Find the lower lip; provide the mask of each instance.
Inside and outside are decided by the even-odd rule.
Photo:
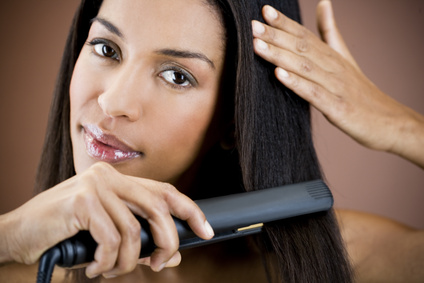
[[[138,157],[142,154],[139,152],[123,151],[107,145],[96,140],[90,134],[84,133],[84,137],[86,149],[89,156],[97,160],[106,162],[111,163],[116,163],[125,161],[133,159]]]

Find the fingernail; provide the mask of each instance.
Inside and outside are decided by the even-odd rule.
[[[265,28],[264,25],[259,22],[255,21],[253,21],[252,24],[252,28],[255,34],[260,35],[264,33],[265,32]]]
[[[277,12],[274,8],[270,6],[266,6],[265,9],[265,13],[268,18],[273,20],[277,18],[278,17],[278,13]]]
[[[96,274],[86,273],[86,276],[90,279],[92,279],[97,277],[101,274]]]
[[[277,73],[279,77],[284,78],[288,78],[289,76],[288,72],[280,67],[277,68]]]
[[[164,269],[167,264],[167,262],[165,262],[161,264],[157,270],[157,272],[158,272]]]
[[[268,49],[268,44],[264,42],[264,41],[260,39],[256,39],[256,42],[257,48],[264,51]]]
[[[210,237],[213,237],[214,236],[214,232],[213,229],[208,221],[205,221],[204,226],[207,233]]]
[[[86,268],[85,272],[86,276],[91,279],[98,277],[101,274],[97,272],[98,268],[98,264],[96,263],[92,263]]]

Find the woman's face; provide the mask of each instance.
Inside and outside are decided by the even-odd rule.
[[[173,183],[191,166],[204,144],[205,136],[216,125],[212,120],[218,99],[218,95],[224,59],[225,45],[223,38],[224,30],[215,11],[200,0],[127,0],[123,1],[105,0],[97,16],[93,21],[87,40],[80,54],[73,73],[70,90],[71,114],[71,132],[75,169],[79,174],[97,161],[104,161],[113,165],[116,169],[125,174]]]

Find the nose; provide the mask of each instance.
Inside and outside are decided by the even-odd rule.
[[[110,117],[124,117],[131,121],[135,121],[139,119],[142,111],[141,106],[141,100],[140,81],[137,80],[135,75],[130,72],[122,72],[112,80],[107,83],[107,87],[105,88],[103,93],[98,96],[98,103],[104,114]]]

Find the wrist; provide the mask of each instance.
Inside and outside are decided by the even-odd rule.
[[[13,258],[10,253],[10,243],[9,236],[8,236],[12,228],[13,224],[12,216],[10,211],[9,213],[1,215],[0,216],[0,265],[3,265],[8,263],[13,262]]]
[[[395,142],[389,152],[393,153],[402,157],[414,163],[423,168],[424,168],[424,117],[411,109],[405,107],[406,109],[404,117],[402,119],[398,119],[398,131],[394,134],[396,135]]]

